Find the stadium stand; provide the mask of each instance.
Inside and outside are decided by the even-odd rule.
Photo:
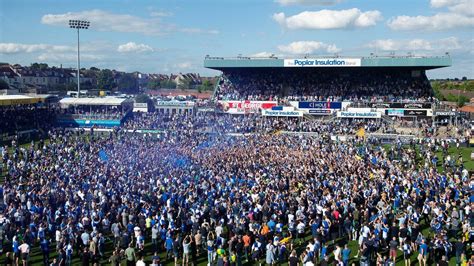
[[[410,71],[390,71],[378,69],[365,69],[337,70],[327,69],[316,71],[312,69],[267,69],[261,70],[243,69],[223,71],[224,76],[217,89],[217,100],[277,100],[281,99],[303,101],[321,101],[386,102],[422,102],[433,101],[433,92],[426,76],[412,77]]]

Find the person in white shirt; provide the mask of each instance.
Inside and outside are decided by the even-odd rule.
[[[223,231],[223,228],[220,223],[215,229],[216,236],[220,236],[221,235]]]
[[[342,259],[341,254],[342,251],[340,246],[338,245],[337,245],[335,250],[334,251],[334,257],[338,264],[338,265],[342,263]]]
[[[294,220],[295,216],[291,213],[289,214],[288,215],[288,223],[292,223]]]
[[[304,238],[305,225],[302,220],[298,224],[296,230],[297,228],[297,238],[298,242],[302,242],[300,241],[305,239]]]
[[[86,232],[88,231],[84,231],[81,235],[81,239],[83,243],[83,245],[87,247],[88,246],[89,246],[90,239],[90,235]]]
[[[26,266],[30,250],[30,246],[25,242],[23,242],[19,247],[19,248],[21,255],[22,262],[23,266]]]
[[[138,266],[146,266],[146,262],[145,264],[143,256],[140,256],[140,259],[137,261],[135,265]]]

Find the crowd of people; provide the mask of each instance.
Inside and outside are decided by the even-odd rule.
[[[55,110],[47,107],[34,106],[28,105],[12,106],[0,106],[0,135],[7,134],[16,133],[20,131],[29,130],[33,128],[38,129],[48,129],[52,127],[55,123],[56,115]]]
[[[366,102],[434,102],[433,92],[427,78],[424,74],[413,77],[411,71],[389,71],[375,69],[371,70],[349,69],[343,72],[339,70],[306,68],[308,69],[275,69],[253,70],[237,69],[224,71],[215,96],[219,100],[283,100],[306,101],[341,101]]]
[[[377,129],[380,125],[355,120],[329,123],[288,119],[269,119],[250,116],[222,116],[210,113],[193,116],[176,116],[160,118],[154,113],[138,115],[126,123],[124,128],[165,129],[160,135],[128,133],[118,128],[107,134],[94,134],[50,128],[47,140],[33,143],[27,148],[20,147],[16,141],[1,150],[5,176],[0,192],[0,248],[6,265],[93,265],[125,263],[129,265],[195,265],[202,263],[212,265],[274,265],[284,263],[291,265],[349,265],[353,263],[364,265],[394,265],[397,260],[404,260],[405,266],[416,261],[421,265],[447,265],[448,260],[459,265],[474,263],[471,257],[474,232],[473,196],[474,182],[461,159],[448,153],[448,142],[431,139],[413,141],[406,146],[398,142],[388,149],[356,137],[343,141],[329,139],[329,132],[342,132],[364,127]],[[275,130],[305,131],[327,133],[307,135],[278,134]],[[229,135],[228,132],[254,132],[246,135]]]
[[[355,119],[333,120],[331,121],[316,119],[277,117],[264,117],[257,114],[233,115],[214,112],[199,113],[195,114],[165,114],[157,112],[150,112],[148,113],[135,113],[129,119],[124,122],[124,128],[134,130],[138,129],[189,132],[193,131],[221,133],[253,133],[257,132],[269,133],[277,131],[306,132],[325,134],[352,135],[356,133],[360,128],[364,128],[368,132],[375,132],[379,130],[386,133],[390,128],[390,121],[380,120]]]

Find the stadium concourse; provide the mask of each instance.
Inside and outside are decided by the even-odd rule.
[[[470,123],[456,112],[442,110],[434,100],[424,70],[449,65],[445,58],[409,61],[360,59],[344,61],[352,70],[316,69],[316,63],[329,61],[313,59],[313,68],[297,69],[295,60],[263,59],[252,62],[248,59],[229,60],[206,58],[205,66],[225,68],[214,95],[214,101],[155,101],[152,107],[120,98],[64,99],[55,104],[40,107],[36,102],[22,102],[0,108],[2,131],[2,174],[0,228],[2,260],[5,265],[261,265],[410,265],[473,265],[472,244],[474,239],[473,178],[466,166],[473,164],[464,155],[471,132]],[[396,135],[402,126],[416,130],[418,135]],[[26,130],[39,130],[36,140],[18,133]],[[352,69],[365,64],[388,65],[379,69]],[[33,123],[37,112],[43,112],[44,122]],[[448,135],[439,135],[440,128],[450,128]],[[15,114],[21,114],[21,123],[15,123]],[[292,70],[287,73],[280,69],[291,65]]]

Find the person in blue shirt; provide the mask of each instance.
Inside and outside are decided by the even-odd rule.
[[[47,238],[43,238],[40,243],[40,246],[43,258],[43,264],[45,265],[49,265],[49,242]]]
[[[19,245],[18,238],[19,237],[15,236],[12,244],[13,253],[14,253],[15,262],[18,263],[18,261],[20,256]]]
[[[135,226],[130,222],[127,224],[127,231],[131,234],[132,233]]]
[[[313,239],[314,238],[316,238],[318,233],[319,223],[317,223],[313,220],[310,221],[311,227],[311,231]]]
[[[350,248],[349,250],[347,243],[344,247],[344,249],[342,251],[342,258],[344,265],[345,266],[349,265],[349,260],[351,252]]]
[[[166,257],[167,259],[172,258],[173,242],[173,240],[171,236],[169,236],[171,235],[167,236],[165,241]]]
[[[321,249],[320,257],[321,261],[326,257],[328,251],[327,248],[327,244],[324,244]]]
[[[428,254],[428,245],[427,245],[425,240],[423,239],[419,248],[419,252],[418,259],[420,265],[422,266],[426,266]]]
[[[273,232],[275,229],[276,224],[274,220],[273,219],[269,219],[271,220],[267,223],[267,225],[269,228],[270,232]]]

